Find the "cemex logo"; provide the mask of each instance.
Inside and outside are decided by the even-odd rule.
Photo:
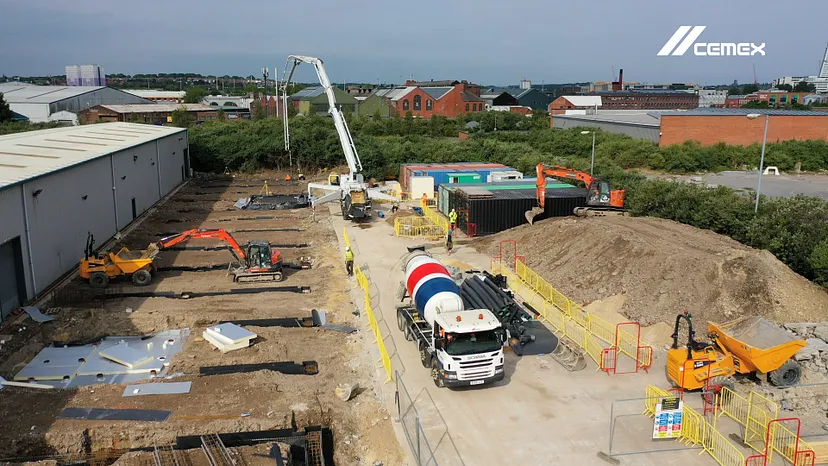
[[[665,44],[657,54],[659,56],[682,56],[692,45],[694,55],[699,56],[752,56],[756,54],[765,55],[765,43],[758,44],[745,42],[741,43],[695,42],[706,28],[706,26],[680,26],[672,36]]]

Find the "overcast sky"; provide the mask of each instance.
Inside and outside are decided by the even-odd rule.
[[[516,84],[523,78],[545,83],[609,80],[619,68],[625,69],[625,81],[719,83],[753,82],[753,65],[761,83],[779,76],[816,75],[828,41],[824,12],[825,0],[799,0],[793,3],[765,0],[745,2],[714,0],[604,0],[587,2],[543,0],[422,0],[418,1],[330,0],[301,1],[251,0],[240,2],[209,0],[149,0],[124,2],[117,0],[0,0],[0,73],[7,75],[62,75],[66,64],[100,64],[107,73],[196,72],[205,74],[258,75],[263,66],[283,68],[288,53],[322,57],[332,82],[400,82],[411,76],[418,80],[463,79],[484,84]],[[708,26],[696,42],[765,42],[765,57],[696,57],[692,48],[682,57],[655,55],[681,25]],[[297,75],[300,81],[316,80],[311,70],[305,69]]]

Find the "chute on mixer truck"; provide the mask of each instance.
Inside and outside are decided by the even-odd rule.
[[[413,341],[418,345],[422,365],[430,369],[433,382],[439,387],[480,385],[504,379],[504,356],[502,348],[506,333],[500,320],[488,309],[465,309],[458,287],[448,270],[438,261],[422,251],[413,251],[403,261],[404,280],[400,285],[398,299],[405,304],[397,305],[397,322],[407,341]]]

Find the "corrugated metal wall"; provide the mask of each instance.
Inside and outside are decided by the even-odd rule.
[[[26,287],[29,299],[40,293],[65,273],[77,266],[85,248],[87,233],[95,235],[97,246],[101,245],[133,220],[132,198],[136,198],[136,215],[139,215],[183,181],[184,155],[187,144],[186,132],[175,134],[103,157],[36,179],[0,190],[0,245],[19,236],[21,241]],[[28,213],[31,248],[25,233],[24,199]]]
[[[651,127],[614,122],[602,122],[583,119],[570,119],[553,116],[553,128],[568,129],[578,127],[596,128],[609,133],[622,134],[636,138],[645,139],[658,143],[659,139],[660,128],[657,126]]]

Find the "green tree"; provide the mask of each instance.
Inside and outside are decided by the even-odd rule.
[[[742,87],[742,93],[745,94],[750,94],[758,91],[759,89],[758,85],[754,84],[747,84]]]
[[[377,121],[381,120],[382,118],[379,108],[377,108],[374,113],[372,117],[372,120]]]
[[[801,104],[797,102],[789,102],[783,107],[787,110],[811,110],[811,107],[807,105]]]
[[[812,84],[808,83],[805,81],[800,81],[793,87],[793,91],[796,92],[815,92],[816,90],[815,86]]]
[[[793,86],[792,86],[789,84],[779,84],[775,87],[778,89],[782,91],[786,91],[790,92],[793,91]]]
[[[189,112],[183,106],[172,112],[172,124],[173,126],[185,128],[190,126],[191,122],[191,117]]]
[[[769,105],[767,101],[763,101],[753,100],[755,101],[750,101],[745,104],[741,106],[741,108],[756,109],[765,109],[769,108]]]
[[[223,109],[219,108],[217,111],[217,118],[219,121],[223,121],[227,119],[226,118],[225,113]]]
[[[257,101],[253,103],[252,114],[252,120],[261,120],[265,119],[265,113],[263,105],[261,101]]]
[[[5,101],[2,93],[0,93],[0,122],[3,122],[11,120],[13,113],[10,108],[9,104]]]
[[[813,250],[808,260],[810,266],[814,272],[814,278],[816,282],[824,286],[828,286],[828,239],[816,245]]]
[[[237,105],[233,102],[229,101],[225,101],[223,104],[223,106],[228,107],[234,107]]]
[[[190,87],[186,89],[184,99],[184,103],[199,103],[208,95],[207,91],[203,88],[199,87]]]
[[[743,95],[742,90],[742,88],[738,86],[733,86],[728,89],[728,95]]]

